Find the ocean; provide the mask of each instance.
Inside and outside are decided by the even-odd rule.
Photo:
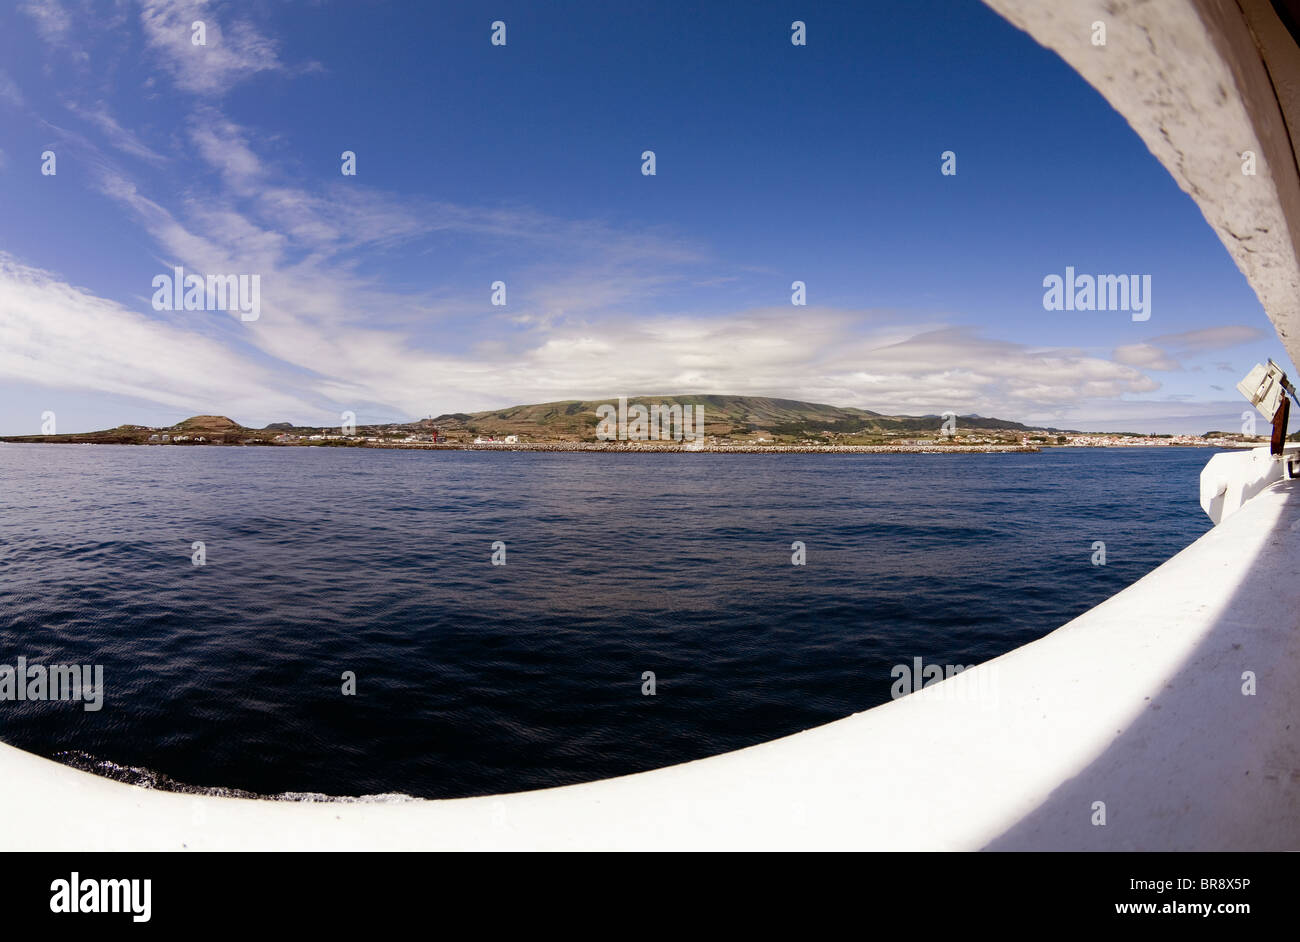
[[[642,771],[757,744],[889,701],[895,664],[973,665],[1041,637],[1144,575],[1211,527],[1197,503],[1197,482],[1212,449],[1052,449],[1038,454],[894,455],[818,454],[759,455],[441,452],[315,448],[81,446],[0,444],[0,664],[100,665],[105,679],[102,710],[67,701],[0,701],[0,741],[141,785],[269,795],[458,797],[547,787]]]

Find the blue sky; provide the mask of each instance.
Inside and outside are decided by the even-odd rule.
[[[8,4],[0,14],[0,433],[34,433],[51,410],[61,431],[171,422],[199,412],[223,413],[251,426],[279,420],[332,425],[348,409],[363,423],[558,399],[711,392],[784,396],[899,413],[971,412],[1066,427],[1150,431],[1237,430],[1244,405],[1233,386],[1257,360],[1286,358],[1255,296],[1197,210],[1119,116],[1065,64],[977,2],[668,4],[291,2],[259,4],[155,0]],[[1044,311],[1042,279],[1066,270],[1152,276],[1151,319],[1135,323],[1126,312]],[[178,265],[199,274],[259,274],[261,317],[248,323],[231,311],[154,311],[152,279]],[[792,20],[807,23],[807,46],[790,44]],[[792,281],[806,282],[808,305],[790,305]],[[357,176],[340,174],[342,151],[357,153]],[[657,175],[641,175],[641,152],[656,151]],[[957,176],[939,173],[944,150],[957,153]],[[493,20],[506,22],[506,46],[489,43]],[[507,283],[507,305],[489,303],[495,280]],[[57,174],[40,174],[44,151],[56,153]],[[193,21],[205,23],[207,45],[192,44]]]

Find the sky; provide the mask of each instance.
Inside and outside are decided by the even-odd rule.
[[[1160,432],[1239,431],[1246,405],[1234,385],[1268,356],[1295,373],[1257,299],[1206,221],[1118,114],[1067,65],[975,0],[710,4],[647,2],[218,2],[214,0],[4,0],[0,5],[0,434],[36,434],[51,411],[61,432],[171,423],[195,414],[225,414],[244,424],[336,424],[347,410],[362,424],[557,400],[710,393],[787,397],[898,414],[971,413],[1066,428]],[[1043,279],[1076,272],[1151,276],[1150,319],[1119,311],[1045,311]],[[178,267],[200,275],[258,275],[262,302],[256,321],[235,310],[155,310],[155,278]],[[806,45],[791,44],[793,20],[806,23]],[[791,304],[793,281],[805,283],[806,305]],[[955,154],[956,175],[941,173],[945,150]],[[505,45],[492,44],[494,21],[505,23]],[[642,173],[644,151],[655,152],[655,175]],[[343,174],[343,151],[355,153],[355,175]],[[496,281],[505,283],[505,305],[491,303]]]

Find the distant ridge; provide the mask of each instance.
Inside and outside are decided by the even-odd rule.
[[[617,406],[617,397],[597,400],[569,400],[516,406],[473,413],[450,413],[409,422],[358,423],[346,441],[339,441],[340,427],[298,426],[288,422],[275,422],[254,430],[222,415],[195,415],[166,428],[124,424],[113,429],[77,433],[0,437],[0,442],[70,442],[128,444],[168,443],[175,444],[271,444],[303,441],[361,445],[366,437],[395,438],[414,436],[413,441],[427,441],[433,437],[446,444],[471,443],[480,436],[495,440],[516,435],[521,442],[595,442],[601,405]],[[700,395],[657,395],[628,397],[628,405],[702,406],[705,436],[732,443],[763,441],[775,444],[872,445],[895,441],[946,439],[952,445],[963,439],[1019,440],[1026,432],[1040,442],[1066,431],[975,415],[957,416],[952,438],[942,435],[942,415],[889,415],[864,409],[772,397],[704,394]]]
[[[864,409],[770,397],[701,394],[628,396],[629,405],[675,404],[704,406],[706,434],[722,437],[766,433],[785,438],[812,438],[827,432],[840,435],[893,436],[912,433],[931,435],[938,433],[942,418],[936,415],[888,415]],[[470,413],[443,414],[432,419],[433,424],[450,428],[463,427],[478,434],[495,435],[515,434],[532,438],[593,439],[598,419],[596,411],[600,405],[617,405],[617,398],[595,400],[565,400]],[[976,430],[1062,433],[1056,428],[1026,425],[1009,420],[971,416],[957,416],[958,432]]]

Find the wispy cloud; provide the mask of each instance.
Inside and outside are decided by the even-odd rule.
[[[342,407],[379,409],[407,415],[574,397],[598,397],[630,392],[752,393],[856,405],[884,412],[933,413],[945,410],[1019,416],[1028,411],[1065,420],[1087,409],[1123,393],[1150,392],[1158,385],[1136,370],[1070,350],[1039,349],[983,337],[968,329],[946,328],[915,332],[879,313],[815,308],[799,312],[799,331],[790,331],[791,312],[783,308],[759,309],[720,318],[611,318],[584,327],[564,326],[533,337],[520,351],[477,348],[460,356],[412,349],[391,332],[359,330],[313,335],[298,321],[253,323],[240,339],[150,318],[0,254],[0,377],[60,388],[78,388],[138,398],[181,410],[227,412],[258,425],[272,420],[333,421]],[[279,357],[259,363],[239,349],[244,339]]]
[[[178,326],[157,321],[66,283],[53,273],[25,265],[0,252],[0,377],[42,386],[127,396],[186,410],[249,412],[272,410],[286,412],[311,410],[311,404],[281,386],[279,377],[234,351],[229,345]]]
[[[1267,334],[1262,329],[1241,325],[1224,325],[1184,332],[1160,335],[1147,342],[1119,346],[1112,355],[1117,362],[1132,366],[1159,371],[1176,371],[1185,369],[1182,360],[1201,354],[1220,351],[1264,338]]]
[[[65,101],[64,106],[73,114],[98,128],[110,145],[122,152],[156,165],[160,165],[167,162],[167,158],[145,145],[136,134],[122,127],[109,111],[108,107],[102,100],[89,107],[83,107],[71,101]]]
[[[16,107],[24,107],[24,97],[15,82],[7,73],[0,69],[0,101]]]
[[[1160,385],[1133,366],[1065,349],[1041,349],[999,340],[941,323],[901,323],[879,312],[783,307],[708,314],[668,314],[656,309],[655,297],[675,285],[697,283],[708,251],[665,232],[625,231],[598,221],[555,219],[525,208],[487,209],[405,200],[349,181],[322,183],[315,189],[289,183],[256,153],[255,136],[210,105],[196,112],[187,137],[201,161],[214,171],[222,189],[208,196],[192,188],[186,201],[171,208],[145,194],[126,172],[106,169],[99,178],[102,192],[121,203],[158,243],[162,265],[181,264],[194,271],[260,273],[263,286],[263,316],[241,338],[275,364],[303,402],[316,403],[313,415],[253,413],[252,418],[326,421],[322,408],[376,408],[407,415],[641,390],[779,395],[894,412],[971,412],[1017,416],[1030,409],[1066,414],[1080,402],[1154,391]],[[486,313],[483,303],[398,288],[359,272],[356,250],[409,242],[439,234],[528,247],[532,261],[508,309]],[[452,319],[477,310],[475,338],[458,352],[422,339],[432,311]]]
[[[40,37],[51,45],[60,45],[67,41],[70,32],[72,19],[59,0],[30,0],[21,6],[22,11],[31,18]]]
[[[259,74],[293,71],[280,59],[279,44],[261,33],[250,21],[222,15],[206,0],[142,0],[141,22],[148,44],[156,51],[178,87],[201,96],[220,96],[236,84]],[[205,45],[194,45],[194,22],[203,22]],[[313,63],[298,68],[305,70],[319,67]]]
[[[1183,368],[1181,364],[1165,350],[1151,343],[1139,343],[1121,346],[1115,349],[1113,356],[1117,362],[1132,366],[1159,371],[1175,371]]]

